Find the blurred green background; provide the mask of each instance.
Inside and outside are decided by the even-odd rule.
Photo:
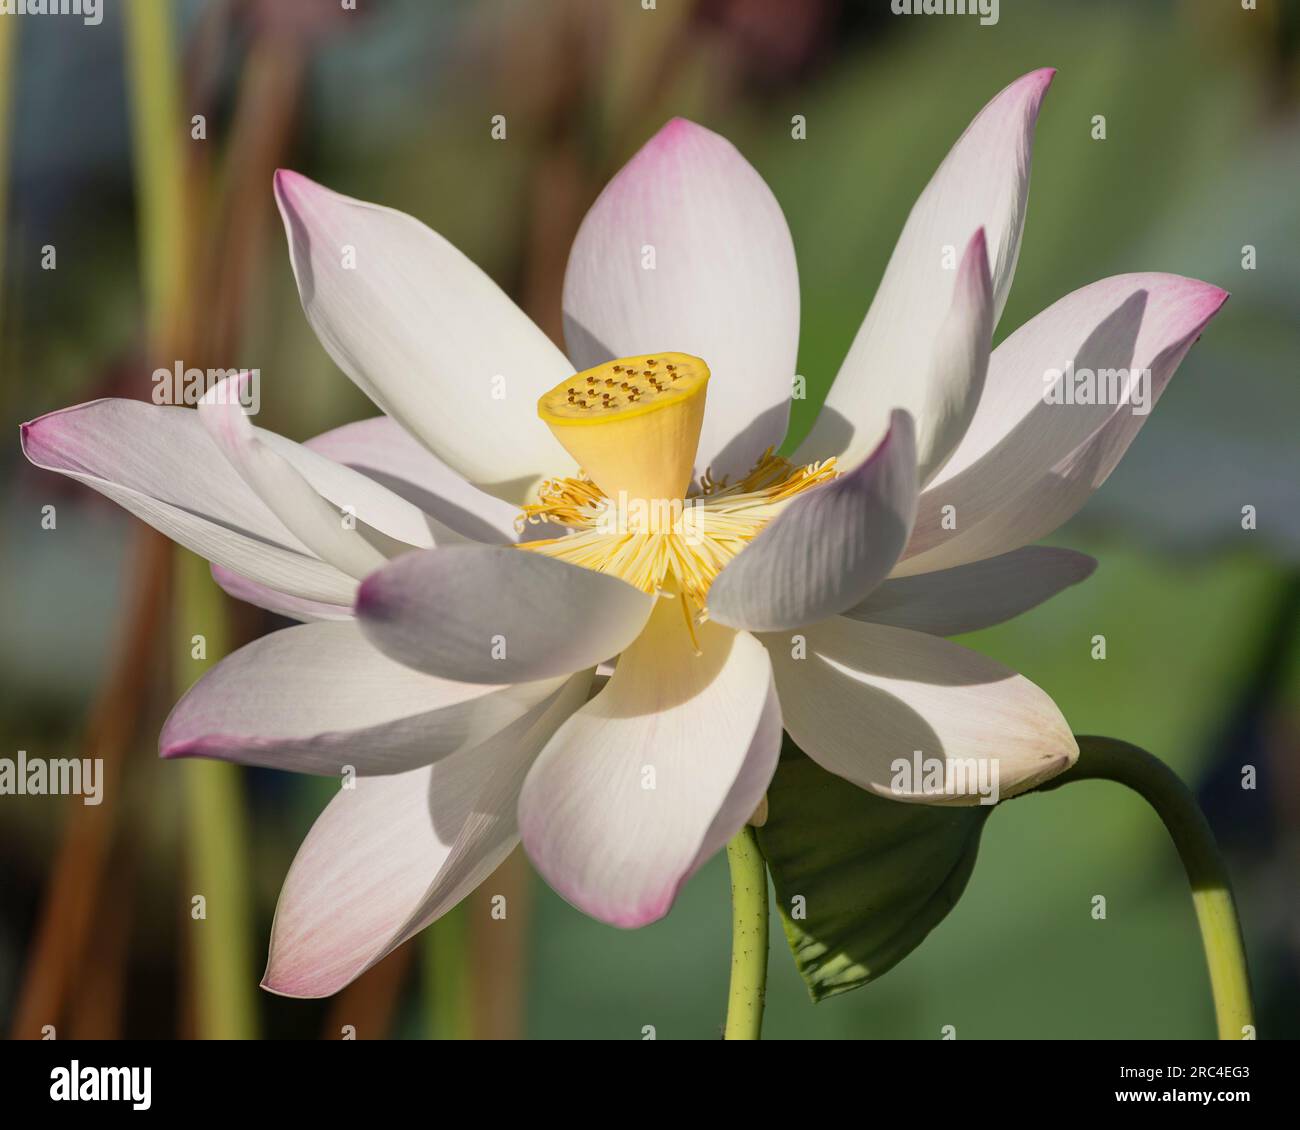
[[[1261,1037],[1300,1036],[1300,618],[1300,14],[1293,3],[1222,0],[1002,0],[1000,18],[893,16],[888,1],[812,0],[557,0],[545,3],[294,0],[165,4],[183,115],[173,139],[188,166],[186,292],[203,350],[186,364],[262,369],[262,424],[298,440],[374,412],[318,346],[300,310],[270,193],[270,169],[287,164],[338,190],[414,213],[483,265],[558,341],[560,285],[570,237],[603,182],[671,115],[686,115],[730,137],[772,185],[795,235],[804,301],[799,367],[810,383],[790,435],[803,434],[857,327],[912,201],[972,115],[1007,82],[1040,65],[1060,68],[1039,120],[1029,212],[1017,277],[998,338],[1065,293],[1105,275],[1148,269],[1198,276],[1233,293],[1108,484],[1053,541],[1098,557],[1095,577],[1015,622],[962,640],[1023,672],[1053,695],[1077,732],[1121,736],[1163,757],[1194,787],[1230,861],[1249,947]],[[453,1035],[585,1038],[716,1038],[722,1022],[729,954],[728,876],[720,858],[696,875],[665,922],[625,933],[585,919],[536,880],[519,853],[463,907],[329,1003],[281,1000],[256,989],[279,884],[305,831],[336,785],[257,769],[199,778],[205,766],[157,761],[155,734],[179,688],[170,573],[133,520],[89,490],[26,466],[17,449],[18,422],[97,395],[148,396],[154,362],[140,249],[139,98],[160,68],[129,73],[122,8],[162,0],[125,0],[94,27],[68,17],[0,21],[0,207],[5,211],[0,326],[4,425],[0,609],[0,756],[117,756],[120,778],[99,810],[62,798],[0,798],[0,1023],[7,1033],[152,1037],[211,1035],[314,1036]],[[813,1007],[775,931],[766,1036],[936,1038],[950,1024],[960,1037],[1207,1037],[1214,1033],[1207,978],[1181,865],[1152,812],[1115,785],[1085,784],[1007,804],[993,814],[967,895],[919,949],[876,984]],[[224,830],[225,880],[245,909],[222,983],[188,914],[193,875],[212,865],[194,828],[216,789],[240,817]],[[274,618],[226,603],[219,610],[231,648],[276,624]],[[483,892],[511,892],[509,921],[490,921]],[[490,138],[491,115],[507,115],[508,139]],[[39,526],[45,504],[58,505],[57,532]],[[1240,529],[1244,504],[1258,508],[1258,530]],[[792,115],[806,116],[807,140],[791,140]],[[1106,115],[1107,139],[1091,139],[1092,115]],[[1095,634],[1107,636],[1107,659],[1089,658]],[[206,116],[207,139],[191,139],[193,113]],[[243,1003],[212,1009],[213,986]],[[1258,789],[1240,788],[1245,764],[1257,767]],[[1107,920],[1090,917],[1095,894],[1107,896]],[[41,269],[44,246],[57,247],[57,270]]]

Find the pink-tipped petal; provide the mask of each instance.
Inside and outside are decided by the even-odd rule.
[[[875,452],[855,470],[795,497],[758,537],[723,569],[708,592],[709,618],[727,625],[758,631],[790,629],[831,616],[859,603],[887,576],[907,542],[917,504],[917,465],[912,423],[906,411],[893,414],[890,429]]]
[[[621,651],[639,634],[656,599],[615,577],[530,552],[507,547],[463,545],[408,554],[370,575],[360,587],[355,611],[366,634],[381,651],[415,669],[446,678],[472,682],[511,683],[564,675],[595,665]]]
[[[336,993],[387,954],[456,905],[496,869],[518,842],[516,807],[520,786],[531,762],[562,721],[584,700],[588,681],[586,674],[573,677],[558,691],[489,742],[404,774],[356,779],[351,789],[341,789],[313,826],[293,862],[279,897],[263,988],[279,995],[320,998]]]
[[[352,604],[339,604],[310,600],[284,593],[252,580],[214,563],[211,567],[211,575],[216,584],[231,597],[257,607],[300,622],[353,620]]]
[[[337,194],[298,174],[282,170],[276,174],[275,189],[303,307],[324,348],[364,393],[454,470],[482,488],[514,503],[524,501],[540,478],[569,472],[572,462],[536,416],[537,397],[574,371],[565,357],[491,279],[445,239],[408,215]]]
[[[745,823],[760,801],[775,770],[781,742],[780,714],[773,693],[770,664],[762,646],[751,636],[707,623],[697,630],[701,654],[694,654],[674,601],[661,601],[641,639],[624,653],[607,686],[559,729],[529,772],[519,802],[520,829],[529,858],[554,889],[579,909],[611,925],[636,928],[666,915],[683,882]]]
[[[22,426],[23,450],[31,462],[83,482],[171,538],[209,560],[279,592],[312,601],[347,604],[354,598],[356,580],[315,556],[246,483],[211,440],[193,409],[162,407],[129,400],[106,399],[52,413]]]
[[[683,119],[673,119],[642,147],[604,189],[579,228],[566,269],[563,303],[567,347],[579,370],[616,357],[673,349],[701,356],[712,370],[696,464],[697,473],[711,467],[715,477],[744,475],[767,447],[779,445],[786,431],[798,340],[800,300],[793,244],[782,211],[767,185],[731,143],[711,131]]]
[[[460,683],[421,674],[381,654],[364,638],[357,624],[350,622],[305,624],[269,634],[237,650],[204,675],[175,705],[159,737],[162,757],[203,757],[306,773],[341,775],[349,768],[357,775],[400,773],[479,744],[505,728],[558,688],[557,679],[511,686]]]
[[[837,455],[852,466],[870,451],[887,427],[890,409],[902,407],[914,414],[921,436],[930,435],[929,405],[961,401],[960,394],[944,388],[945,374],[932,366],[933,351],[953,303],[954,291],[961,273],[953,269],[974,232],[984,229],[989,260],[992,298],[991,324],[996,324],[1007,299],[1019,251],[1027,204],[1034,129],[1042,99],[1056,72],[1049,68],[1027,74],[1004,89],[978,114],[952,148],[913,207],[869,309],[838,374],[815,425],[795,457],[802,463]]]
[[[1001,554],[1050,534],[1076,512],[1109,475],[1147,418],[1188,350],[1228,296],[1219,287],[1174,275],[1135,274],[1109,278],[1069,294],[1020,328],[993,351],[982,397],[965,437],[943,470],[922,494],[912,538],[894,575],[902,576],[939,570]],[[1071,366],[1075,381],[1060,379]],[[1088,391],[1086,401],[1067,389]]]

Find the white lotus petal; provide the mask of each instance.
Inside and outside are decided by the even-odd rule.
[[[957,393],[931,384],[947,376],[931,366],[933,350],[951,306],[958,273],[952,269],[974,233],[983,227],[989,252],[993,307],[991,322],[995,325],[1006,302],[1019,251],[1027,203],[1033,135],[1041,100],[1056,71],[1049,68],[1027,74],[1004,89],[978,114],[953,147],[913,207],[871,305],[838,374],[811,433],[798,450],[796,461],[805,463],[837,455],[852,466],[877,444],[893,408],[905,408],[915,416],[922,437],[930,434],[929,406],[961,399]]]
[[[932,573],[886,580],[863,602],[843,614],[849,618],[921,631],[934,635],[950,636],[978,630],[1009,620],[1092,575],[1097,562],[1089,556],[1066,549],[1031,546],[996,557]]]
[[[831,616],[856,604],[887,576],[908,541],[917,502],[916,452],[910,416],[899,411],[876,451],[853,471],[795,497],[758,537],[722,570],[708,592],[709,618],[733,627],[767,631],[792,628]]]
[[[1079,754],[1069,727],[1050,697],[1027,679],[973,651],[931,635],[839,617],[802,629],[795,639],[785,633],[763,637],[772,657],[785,727],[796,744],[824,768],[873,793],[894,799],[940,804],[978,804],[982,788],[996,784],[999,799],[1021,792],[1066,769]],[[898,776],[901,768],[918,756],[939,763],[949,792],[927,793],[925,777]]]
[[[252,580],[214,563],[211,567],[211,575],[220,588],[233,598],[288,618],[304,622],[353,620],[352,605],[310,600],[284,593]]]
[[[572,461],[536,417],[536,399],[574,370],[564,356],[483,271],[443,238],[406,214],[339,195],[293,172],[279,170],[274,184],[289,241],[292,263],[304,309],[324,348],[364,392],[449,466],[481,488],[517,504],[525,500],[542,477],[571,473]]]
[[[368,637],[384,652],[407,665],[430,674],[472,682],[511,683],[568,674],[595,665],[617,653],[637,638],[656,599],[615,577],[514,548],[464,545],[407,554],[370,575],[360,587],[355,610]]]
[[[781,742],[780,716],[772,693],[771,668],[763,648],[753,636],[706,623],[697,633],[702,654],[696,656],[673,601],[661,601],[641,638],[623,654],[607,687],[571,716],[545,748],[529,773],[519,801],[521,835],[531,860],[553,888],[581,910],[607,923],[630,928],[654,921],[666,914],[683,882],[743,825],[763,796],[775,770]]]
[[[454,907],[500,865],[517,843],[516,803],[523,776],[543,745],[586,695],[587,673],[570,678],[562,688],[488,743],[407,773],[358,779],[353,789],[340,791],[315,823],[292,863],[279,898],[263,987],[280,995],[318,998],[334,994],[410,937]]]
[[[287,463],[338,511],[354,515],[357,523],[402,546],[424,548],[463,540],[432,513],[425,512],[417,500],[407,498],[378,479],[332,458],[309,444],[300,444],[262,428],[253,428],[255,439]]]
[[[356,580],[315,556],[248,486],[209,437],[193,409],[162,407],[129,400],[107,399],[68,408],[22,425],[23,452],[35,465],[65,474],[97,490],[158,530],[212,562],[283,593],[314,601],[348,604],[354,599]]]
[[[198,405],[199,418],[234,468],[290,530],[319,557],[359,580],[397,553],[414,548],[376,530],[359,517],[328,502],[293,465],[257,435],[236,395],[247,374],[221,381],[204,395]],[[410,505],[392,495],[392,504]],[[425,545],[433,543],[425,530]],[[356,475],[340,466],[338,472]],[[370,490],[382,490],[375,484],[370,484]]]
[[[761,177],[726,139],[680,117],[667,123],[608,184],[585,218],[576,237],[566,271],[563,302],[567,346],[579,370],[618,357],[672,350],[703,357],[712,373],[696,463],[697,474],[710,466],[716,477],[745,475],[766,448],[780,445],[787,426],[798,339],[800,300],[793,244],[781,209]]]
[[[481,542],[504,544],[518,540],[515,522],[519,509],[474,487],[435,456],[391,418],[383,415],[341,426],[307,441],[303,446],[372,479],[407,500],[462,537]]]
[[[1050,534],[1081,507],[1089,495],[1104,482],[1146,419],[1185,354],[1228,296],[1222,289],[1194,280],[1164,274],[1135,274],[1105,279],[1064,297],[1007,338],[992,354],[982,397],[967,434],[945,467],[922,495],[912,538],[894,575],[902,576],[942,569],[1001,554]],[[1047,403],[1046,392],[1069,364],[1075,371],[1118,375],[1101,403]],[[1128,388],[1128,373],[1149,370],[1150,380]]]
[[[993,301],[984,230],[980,228],[970,242],[960,263],[950,311],[938,331],[925,384],[925,400],[918,418],[917,455],[920,484],[927,484],[944,466],[968,429],[983,389],[991,346]]]
[[[174,707],[159,738],[162,757],[206,757],[300,772],[339,775],[349,767],[358,775],[400,773],[486,741],[556,691],[562,679],[508,686],[460,683],[419,673],[383,655],[366,640],[358,626],[352,622],[303,624],[269,634],[227,656],[199,680]]]

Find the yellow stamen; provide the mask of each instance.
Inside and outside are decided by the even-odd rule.
[[[768,449],[748,474],[733,486],[704,472],[698,492],[687,495],[703,417],[709,369],[701,359],[686,354],[659,352],[652,356],[621,358],[567,378],[538,401],[539,415],[582,468],[577,477],[548,480],[540,488],[538,501],[523,508],[517,527],[549,523],[565,528],[564,536],[521,543],[519,548],[552,556],[578,566],[617,576],[648,593],[679,600],[691,643],[699,655],[696,625],[706,620],[708,589],[721,571],[797,494],[832,480],[838,473],[834,459],[798,468]]]
[[[525,508],[518,524],[554,523],[569,529],[564,536],[520,544],[520,549],[547,554],[586,568],[615,575],[648,593],[680,593],[688,626],[692,625],[691,605],[699,619],[706,618],[707,592],[717,574],[798,494],[833,479],[838,474],[834,459],[800,468],[767,450],[750,473],[731,487],[706,478],[705,492],[675,501],[613,500],[587,477],[550,480],[542,485],[539,502]]]

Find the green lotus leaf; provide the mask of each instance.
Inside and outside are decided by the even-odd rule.
[[[797,967],[815,1002],[848,991],[880,977],[919,945],[957,903],[972,872],[989,806],[944,807],[894,801],[873,795],[819,767],[787,739],[768,797],[769,817],[757,835],[772,876],[783,927]]]

